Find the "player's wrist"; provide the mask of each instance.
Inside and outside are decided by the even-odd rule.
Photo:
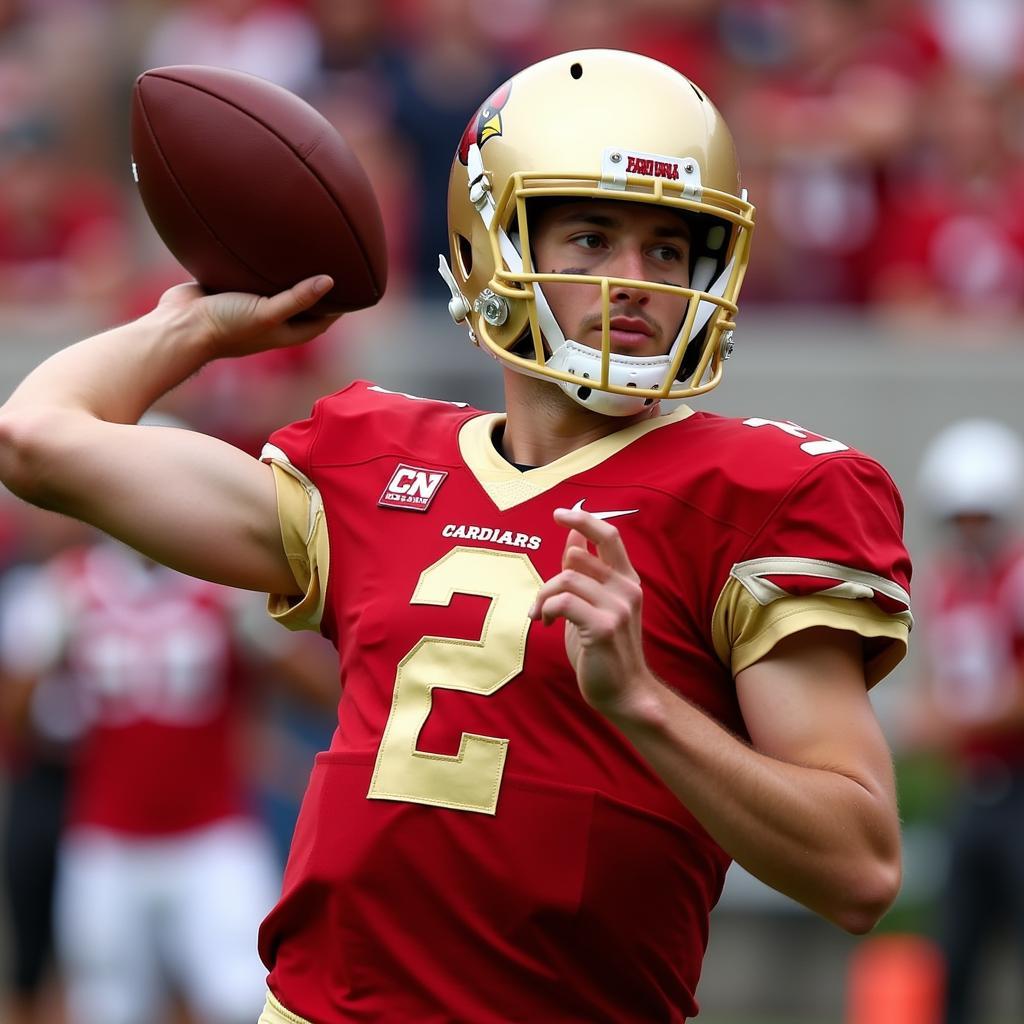
[[[628,685],[598,701],[591,701],[592,706],[625,732],[657,730],[663,726],[667,716],[665,697],[668,691],[651,671],[645,668]]]
[[[189,364],[188,374],[222,354],[218,349],[218,334],[209,317],[202,314],[195,304],[184,306],[162,303],[135,322],[137,328],[147,334],[153,344],[171,349],[180,354],[184,362]]]

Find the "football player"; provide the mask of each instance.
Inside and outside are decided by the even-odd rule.
[[[241,1024],[254,1018],[263,1000],[262,972],[251,937],[281,884],[277,856],[266,830],[253,816],[240,756],[255,667],[241,640],[244,603],[238,592],[203,582],[145,561],[123,545],[91,539],[19,574],[17,591],[3,593],[0,666],[14,670],[23,686],[40,679],[39,699],[54,701],[52,680],[61,679],[66,715],[77,715],[81,736],[73,760],[65,825],[59,846],[55,907],[56,940],[71,1023],[134,1024],[162,1019],[173,988],[201,1024]]]
[[[943,904],[948,983],[945,1018],[946,1024],[966,1024],[983,1016],[978,990],[986,952],[1005,924],[1013,930],[1018,945],[1024,944],[1024,540],[1019,529],[1024,501],[1024,442],[1005,423],[979,417],[957,421],[940,432],[927,447],[920,471],[920,493],[940,532],[941,545],[929,565],[922,593],[927,710],[916,724],[917,733],[952,759],[958,784],[949,833],[949,872]]]
[[[901,501],[887,473],[867,456],[789,422],[729,419],[664,402],[702,394],[718,383],[728,351],[755,216],[740,183],[730,133],[707,95],[674,69],[619,50],[564,53],[523,70],[487,100],[468,126],[452,165],[449,199],[450,259],[442,262],[452,316],[503,368],[507,409],[499,415],[357,383],[317,403],[310,418],[273,434],[260,464],[209,438],[131,427],[148,404],[211,359],[306,341],[326,322],[293,319],[332,284],[314,277],[271,299],[174,289],[144,318],[60,353],[29,376],[0,414],[0,473],[16,493],[86,519],[182,571],[271,593],[270,612],[291,627],[319,629],[338,646],[342,687],[338,732],[315,766],[297,827],[281,900],[263,924],[259,945],[270,972],[265,1024],[354,1021],[682,1021],[691,1017],[710,916],[731,860],[851,933],[868,931],[894,899],[900,880],[900,843],[891,759],[867,693],[903,656],[910,624]]]

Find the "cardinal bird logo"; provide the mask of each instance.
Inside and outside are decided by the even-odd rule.
[[[501,111],[507,102],[511,88],[511,81],[504,84],[494,92],[470,121],[463,135],[459,149],[459,160],[467,165],[470,146],[475,143],[481,148],[489,138],[502,135]]]

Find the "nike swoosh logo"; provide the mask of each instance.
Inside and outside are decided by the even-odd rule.
[[[598,519],[603,520],[607,520],[626,515],[637,513],[640,509],[608,511],[596,512],[582,508],[586,499],[581,499],[573,506],[572,511],[584,511]]]

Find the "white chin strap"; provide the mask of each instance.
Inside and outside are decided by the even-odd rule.
[[[669,356],[637,357],[611,353],[609,357],[608,382],[625,387],[656,388],[662,385],[671,365]],[[654,399],[608,392],[579,383],[558,380],[559,387],[576,402],[592,411],[611,416],[629,416],[654,403]],[[601,352],[570,339],[564,340],[546,361],[546,367],[572,374],[576,377],[599,381],[601,376]]]
[[[667,355],[650,357],[636,357],[611,353],[609,357],[608,383],[625,388],[653,389],[663,387],[678,347],[689,343],[705,327],[718,305],[701,299],[689,336],[684,338],[684,328],[680,330]],[[533,285],[539,329],[552,353],[544,365],[548,368],[572,374],[578,378],[597,381],[601,379],[601,351],[566,338],[538,282]],[[634,415],[652,404],[655,399],[604,391],[581,382],[555,380],[559,387],[578,404],[603,415],[614,416]],[[495,204],[489,192],[478,187],[484,171],[478,145],[474,144],[469,149],[467,170],[471,198],[488,230],[496,215]],[[716,261],[707,255],[696,259],[691,288],[720,298],[731,276],[734,261],[729,262],[715,281],[710,284]],[[497,232],[500,253],[511,273],[523,273],[523,266],[518,237],[512,238],[500,226]],[[553,378],[518,365],[510,364],[511,368],[525,375],[547,380]],[[441,272],[452,292],[454,298],[462,295],[443,272],[448,269],[446,262]]]

